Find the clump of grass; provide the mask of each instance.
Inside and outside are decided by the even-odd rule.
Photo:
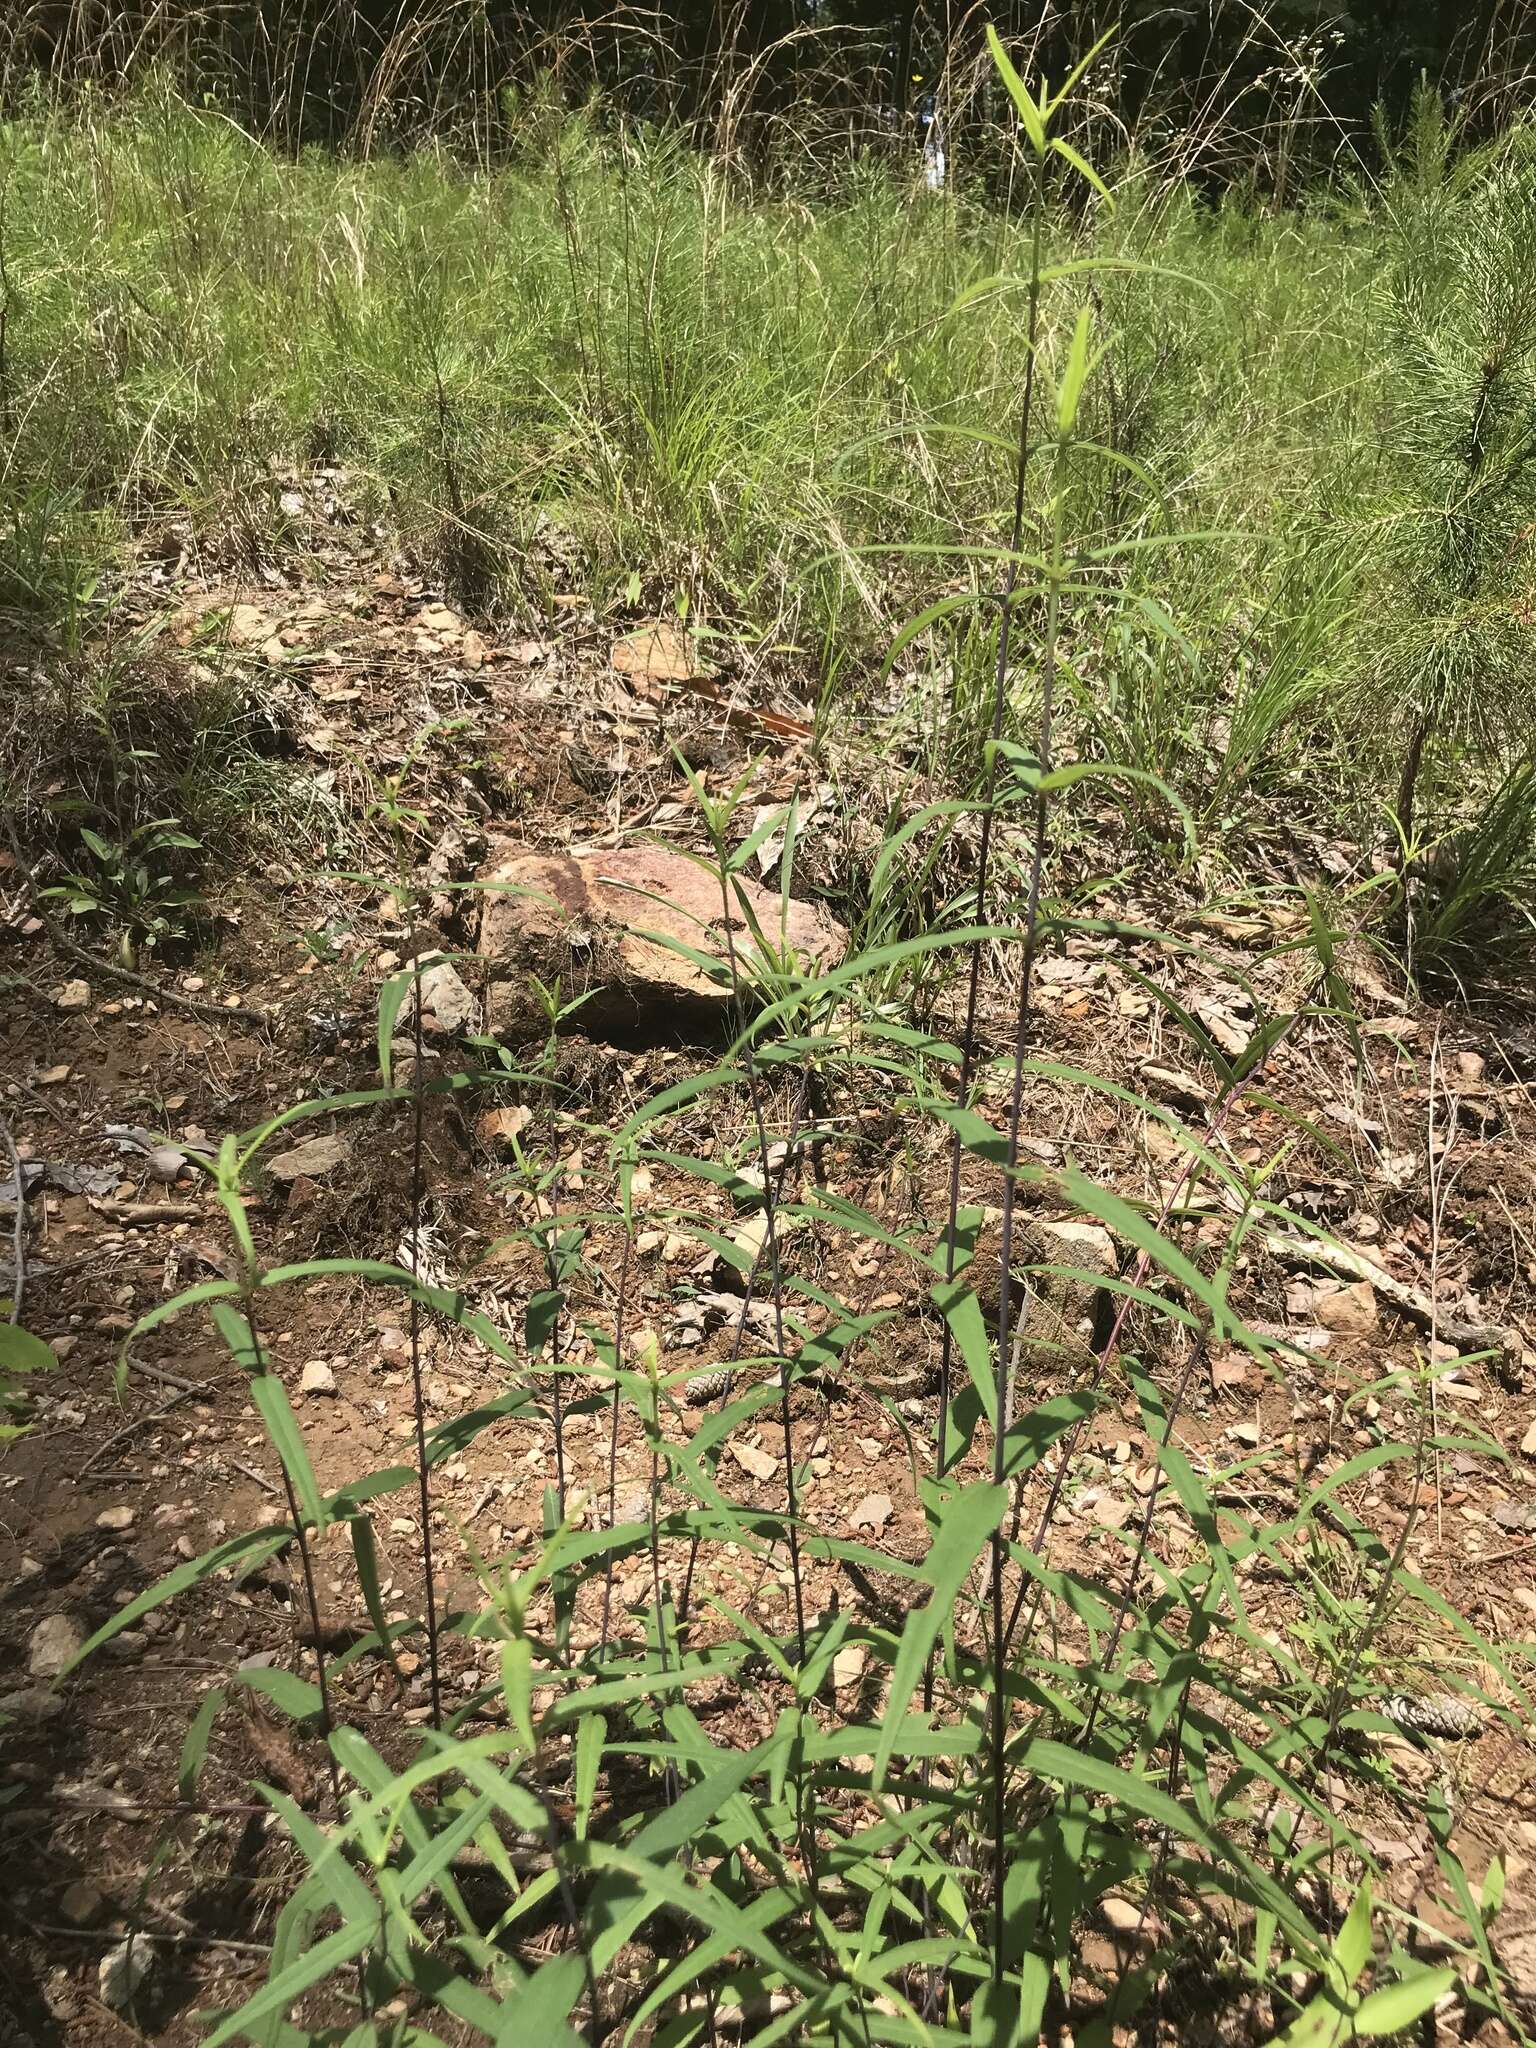
[[[1528,258],[1536,228],[1536,169],[1527,135],[1516,133],[1475,151],[1462,149],[1458,131],[1426,84],[1416,97],[1410,136],[1381,192],[1393,261],[1384,281],[1388,296],[1387,433],[1368,602],[1361,607],[1358,659],[1370,714],[1391,725],[1402,751],[1393,814],[1406,861],[1414,851],[1421,785],[1441,749],[1489,754],[1520,741],[1529,722],[1535,637],[1528,602],[1536,505],[1536,290]]]
[[[296,830],[317,801],[312,787],[291,775],[285,755],[291,745],[269,710],[238,677],[206,663],[190,670],[166,657],[151,632],[126,635],[68,654],[28,636],[17,641],[8,682],[0,685],[0,801],[13,842],[21,842],[38,884],[68,888],[67,906],[81,915],[105,918],[127,945],[177,936],[198,903],[188,859],[211,876],[255,855],[280,828]]]
[[[997,268],[997,218],[963,191],[951,206],[915,205],[902,182],[872,166],[828,167],[816,208],[740,187],[674,143],[565,114],[544,124],[538,154],[491,173],[471,173],[435,152],[350,166],[315,155],[286,163],[154,79],[110,115],[39,113],[5,130],[11,379],[33,402],[12,417],[10,474],[47,484],[56,534],[109,516],[135,529],[177,510],[210,529],[270,537],[276,523],[270,471],[319,447],[352,469],[361,500],[390,514],[426,555],[504,603],[532,593],[518,568],[544,522],[575,534],[599,594],[642,568],[734,622],[795,639],[830,670],[849,648],[865,659],[925,586],[904,546],[957,546],[997,530],[1009,496],[1006,459],[954,430],[983,426],[1021,348],[1023,303],[1000,291],[959,321],[948,316],[956,293]],[[1251,423],[1318,392],[1317,436],[1336,430],[1335,364],[1317,356],[1314,331],[1324,316],[1346,333],[1357,265],[1335,244],[1249,220],[1242,235],[1157,201],[1160,215],[1110,230],[1115,249],[1158,243],[1169,267],[1199,270],[1219,288],[1180,360],[1201,359],[1198,387],[1169,365],[1153,408],[1128,360],[1115,421],[1096,421],[1177,489],[1170,510],[1197,523],[1229,526],[1262,495],[1264,462],[1290,493],[1305,489],[1307,467],[1282,437],[1256,452]],[[1133,308],[1107,307],[1116,350],[1146,332],[1189,330],[1188,291],[1143,279]],[[1220,308],[1252,303],[1254,274],[1267,270],[1273,322],[1260,349]],[[12,580],[37,583],[22,529],[11,541]],[[1068,294],[1047,292],[1046,334]]]

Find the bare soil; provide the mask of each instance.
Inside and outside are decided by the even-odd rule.
[[[813,759],[785,675],[744,658],[707,695],[613,666],[614,629],[559,601],[539,632],[472,630],[434,591],[344,550],[258,584],[146,566],[127,614],[167,620],[154,660],[166,693],[215,657],[272,713],[279,767],[308,786],[301,827],[263,828],[210,869],[211,917],[195,944],[146,963],[166,990],[265,1013],[269,1028],[193,1014],[56,956],[16,868],[0,875],[0,972],[13,977],[0,1012],[1,1111],[25,1159],[116,1173],[103,1193],[38,1192],[27,1202],[26,1321],[59,1355],[27,1436],[0,1460],[0,1637],[8,1675],[0,2037],[38,2044],[198,2040],[195,2014],[248,1995],[298,1863],[253,1785],[325,1804],[319,1753],[252,1708],[224,1712],[193,1800],[177,1801],[177,1755],[201,1695],[248,1659],[316,1667],[288,1564],[210,1580],[127,1631],[54,1694],[26,1673],[38,1624],[61,1613],[87,1632],[177,1563],[283,1514],[278,1467],[234,1362],[196,1311],[121,1347],[147,1310],[228,1266],[228,1228],[201,1173],[166,1184],[104,1134],[115,1123],[209,1146],[317,1093],[377,1087],[376,990],[419,943],[471,946],[473,872],[496,838],[556,851],[640,836],[703,843],[672,744],[720,791],[756,762],[744,816],[808,787],[838,790],[807,830],[829,886],[855,874],[860,834],[844,799],[876,818],[906,772],[878,720]],[[1392,1547],[1411,1515],[1406,1560],[1527,1676],[1536,1623],[1536,1099],[1521,1018],[1416,1005],[1364,954],[1347,965],[1366,1024],[1358,1076],[1332,1022],[1302,1023],[1223,1132],[1236,1159],[1278,1162],[1267,1192],[1331,1227],[1454,1320],[1474,1306],[1511,1341],[1441,1382],[1438,1427],[1488,1444],[1372,1469],[1338,1495]],[[538,1089],[510,1082],[428,1106],[424,1153],[433,1245],[517,1336],[544,1263],[526,1233],[550,1207],[612,1201],[604,1135],[653,1093],[712,1061],[708,1047],[588,1041],[577,1012]],[[1356,1316],[1256,1237],[1233,1282],[1238,1308],[1313,1347],[1275,1378],[1228,1352],[1199,1363],[1176,1438],[1233,1513],[1282,1516],[1298,1490],[1385,1438],[1415,1435],[1410,1394],[1360,1392],[1427,1354],[1435,1332],[1378,1294]],[[1156,967],[1187,1002],[1232,1006],[1237,975],[1279,1008],[1303,985],[1291,911],[1232,905],[1198,876],[1179,881],[1181,929],[1200,949],[1175,959],[1145,943],[1075,940],[1043,962],[1035,1051],[1147,1092],[1188,1087],[1194,1129],[1213,1098],[1126,966]],[[412,1458],[408,1317],[398,1296],[333,1274],[274,1295],[265,1333],[325,1487]],[[488,1565],[527,1552],[557,1477],[607,1511],[609,1409],[570,1379],[560,1444],[543,1410],[501,1419],[433,1475],[441,1598],[451,1612],[482,1602],[466,1537]],[[915,1480],[927,1468],[936,1403],[881,1400],[853,1357],[834,1385],[796,1391],[792,1423],[810,1523],[915,1558],[926,1540]],[[399,1109],[309,1121],[291,1135],[341,1134],[345,1165],[317,1179],[256,1181],[251,1212],[263,1259],[394,1258],[410,1221],[409,1114]],[[1490,1711],[1474,1741],[1392,1746],[1402,1776],[1445,1780],[1460,1853],[1475,1877],[1496,1851],[1508,1865],[1501,1954],[1536,1997],[1536,1747],[1528,1721]],[[867,1075],[836,1084],[826,1144],[791,1165],[907,1228],[943,1216],[944,1142]],[[1128,1382],[1118,1381],[1068,1484],[1052,1555],[1118,1581],[1158,1464]],[[1158,1207],[1180,1164],[1164,1129],[1120,1098],[1033,1077],[1026,1109],[1031,1150]],[[668,1371],[727,1358],[727,1332],[680,1349],[678,1303],[710,1264],[677,1227],[702,1185],[654,1168],[640,1186],[627,1318],[656,1330]],[[939,1326],[902,1256],[820,1238],[807,1253],[818,1278],[860,1309],[888,1308],[880,1362],[937,1355]],[[382,1747],[429,1711],[419,1642],[396,1673],[376,1654],[332,1670],[335,1706]],[[428,1318],[420,1336],[431,1423],[503,1393],[506,1364],[450,1322]],[[1456,1925],[1426,1830],[1387,1804],[1352,1815],[1427,1928]],[[1404,1688],[1442,1690],[1447,1667],[1500,1704],[1509,1681],[1454,1636],[1390,1623],[1379,1652]],[[562,1326],[562,1356],[578,1372],[614,1311],[622,1244],[612,1220],[593,1226]],[[779,1629],[790,1599],[782,1553],[767,1570],[718,1558],[694,1589],[696,1642],[710,1638],[712,1591]],[[383,831],[365,815],[391,772],[412,812],[410,857],[438,888],[427,924],[406,925]],[[324,1648],[333,1662],[368,1629],[344,1532],[320,1545]],[[419,1607],[419,1513],[409,1488],[377,1520],[391,1614]],[[680,1115],[666,1133],[673,1148],[751,1158],[748,1106],[738,1095]],[[784,1439],[768,1409],[722,1467],[740,1498],[780,1504]],[[157,1966],[131,2021],[98,1996],[100,1958],[132,1927],[152,1937]],[[763,1690],[724,1678],[694,1701],[714,1733],[765,1734],[775,1706]],[[529,1106],[521,1144],[557,1178],[538,1189],[476,1132],[483,1109]],[[616,1519],[649,1512],[650,1456],[632,1417],[616,1443]],[[899,1606],[904,1588],[812,1564],[809,1605]],[[450,1634],[442,1647],[448,1697],[466,1700],[495,1677],[491,1646]],[[1329,849],[1277,831],[1256,848],[1272,882],[1312,869]],[[1095,908],[1132,924],[1170,915],[1153,872]],[[1254,1579],[1252,1619],[1295,1642],[1288,1590]],[[1158,1506],[1155,1546],[1176,1563],[1197,1540],[1178,1512]],[[770,1137],[792,1137],[805,1105],[793,1086],[768,1095]],[[984,1012],[1000,1049],[1010,1001],[1001,962],[990,963]],[[650,1598],[649,1560],[619,1567],[616,1608]],[[429,1073],[485,1062],[429,1029]],[[1188,2039],[1222,2036],[1190,1996],[1169,2022]],[[1220,1243],[1227,1217],[1184,1218],[1189,1242]],[[597,1641],[601,1606],[583,1600],[574,1645]],[[994,1204],[997,1182],[968,1167],[968,1197]],[[300,1393],[310,1363],[325,1364],[335,1391]],[[663,1570],[680,1587],[687,1547],[666,1545]],[[25,691],[32,657],[19,654],[3,690]],[[84,974],[85,1007],[62,1008],[59,991]],[[1150,1360],[1172,1388],[1181,1359]]]

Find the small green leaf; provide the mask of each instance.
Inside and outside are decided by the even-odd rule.
[[[1062,158],[1085,179],[1110,207],[1115,206],[1113,196],[1089,163],[1074,149],[1061,138],[1054,138],[1050,144],[1051,151]]]
[[[1385,1987],[1373,1991],[1362,2000],[1354,2015],[1354,2029],[1357,2035],[1368,2037],[1396,2035],[1410,2027],[1453,1987],[1457,1973],[1449,1966],[1424,1969]]]
[[[578,1725],[573,1766],[574,1831],[578,1840],[586,1837],[607,1731],[606,1718],[598,1713],[590,1713],[583,1716]]]
[[[252,1665],[240,1668],[232,1681],[264,1695],[281,1712],[296,1722],[311,1721],[319,1718],[323,1710],[323,1700],[318,1686],[282,1668]]]
[[[1008,1488],[988,1483],[962,1487],[940,1509],[937,1531],[921,1573],[933,1589],[931,1599],[909,1613],[893,1665],[889,1693],[874,1753],[871,1775],[872,1789],[880,1791],[893,1756],[900,1745],[907,1708],[930,1651],[946,1621],[979,1551],[996,1531],[1008,1502]]]
[[[392,1633],[384,1608],[372,1523],[366,1514],[353,1514],[349,1524],[355,1560],[366,1609],[373,1628],[402,1686],[404,1682],[396,1657]]]
[[[214,1721],[225,1703],[226,1695],[222,1688],[215,1687],[205,1695],[182,1744],[178,1766],[177,1780],[178,1794],[182,1800],[190,1802],[195,1798],[197,1785],[205,1762]]]
[[[318,1532],[326,1526],[325,1502],[305,1448],[300,1428],[281,1381],[273,1373],[258,1373],[251,1380],[251,1397],[294,1487],[304,1516]]]
[[[531,1755],[537,1748],[537,1738],[532,1721],[532,1646],[525,1636],[503,1643],[501,1653],[501,1678],[509,1719],[521,1742]]]
[[[392,975],[381,984],[378,1004],[377,1037],[380,1076],[386,1088],[392,1087],[392,1043],[394,1027],[417,972],[415,963],[410,967]]]
[[[1372,1900],[1370,1883],[1365,1880],[1332,1946],[1331,1961],[1338,1973],[1338,1987],[1341,1991],[1351,1989],[1359,1978],[1371,1955],[1371,1924]]]
[[[1079,313],[1070,345],[1066,364],[1057,398],[1057,419],[1060,436],[1064,440],[1070,437],[1074,427],[1089,368],[1089,349],[1092,321],[1091,309],[1085,305]]]
[[[994,27],[989,23],[986,30],[987,43],[995,65],[1011,98],[1031,144],[1038,155],[1044,156],[1047,145],[1046,127],[1039,107],[1008,57]]]
[[[0,1322],[0,1373],[22,1376],[53,1370],[58,1362],[55,1355],[47,1344],[16,1324]]]

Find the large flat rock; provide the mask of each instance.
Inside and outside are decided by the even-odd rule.
[[[544,1014],[532,986],[534,976],[550,988],[558,978],[562,1004],[587,996],[572,1021],[580,1031],[652,1038],[688,1037],[719,1025],[731,1002],[727,948],[736,956],[744,985],[750,985],[760,950],[751,925],[754,919],[770,949],[794,957],[801,972],[838,963],[847,948],[847,932],[819,905],[781,898],[749,881],[732,882],[729,926],[717,874],[678,851],[643,844],[613,851],[553,854],[505,845],[482,877],[481,955],[488,964],[487,1026],[495,1034],[514,1035],[543,1026]],[[752,915],[744,914],[738,887]]]

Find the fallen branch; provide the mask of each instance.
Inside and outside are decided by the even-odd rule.
[[[91,1207],[110,1220],[139,1224],[195,1220],[204,1213],[197,1204],[177,1201],[144,1202],[103,1197],[88,1197]]]
[[[55,949],[64,958],[87,969],[94,976],[107,978],[142,991],[161,1005],[176,1008],[206,1019],[247,1023],[262,1029],[273,1029],[273,1021],[268,1013],[241,1006],[210,1003],[181,993],[134,971],[101,960],[65,937],[45,915],[44,921]]]
[[[1311,1265],[1355,1281],[1366,1281],[1385,1301],[1427,1331],[1462,1349],[1506,1353],[1513,1347],[1509,1332],[1498,1324],[1453,1318],[1423,1290],[1397,1279],[1387,1269],[1357,1249],[1336,1241],[1320,1241],[1272,1231],[1266,1234],[1267,1248],[1289,1266]]]
[[[141,1431],[161,1421],[183,1402],[197,1394],[210,1393],[216,1391],[207,1384],[177,1389],[169,1401],[154,1411],[147,1411],[118,1431],[98,1447],[74,1475],[76,1485],[104,1462],[109,1453]]]
[[[10,850],[35,913],[42,922],[55,952],[63,959],[88,970],[91,975],[138,989],[160,1004],[211,1020],[242,1022],[264,1029],[274,1028],[269,1014],[239,1006],[227,1006],[203,1001],[164,987],[149,977],[102,960],[77,945],[64,934],[50,912],[42,892],[20,846],[14,829],[7,823],[6,834]]]

